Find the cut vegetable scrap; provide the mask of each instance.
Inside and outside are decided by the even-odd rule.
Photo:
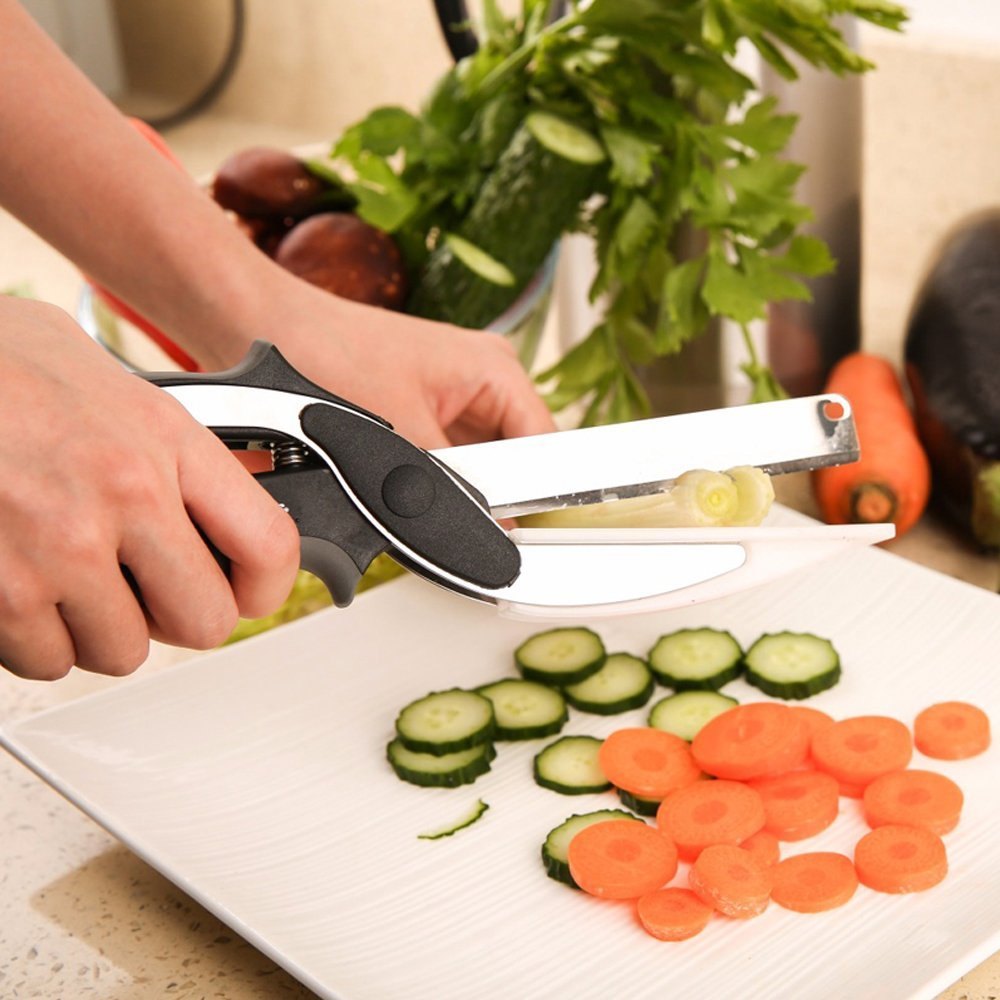
[[[599,753],[600,766],[609,781],[615,786],[642,798],[661,799],[673,791],[700,780],[702,772],[693,759],[688,744],[678,736],[645,726],[615,730],[604,740]]]
[[[771,870],[761,864],[748,852],[737,846],[719,844],[707,847],[701,852],[689,870],[689,883],[692,890],[704,903],[726,916],[741,919],[751,918],[762,914],[769,903],[772,884]]]
[[[926,890],[941,882],[947,874],[948,864],[945,846],[940,837],[926,829],[897,825],[879,826],[863,837],[855,846],[854,863],[860,882],[877,891],[887,893],[906,893]]]
[[[622,810],[607,809],[581,814],[574,814],[549,832],[542,846],[541,853],[542,861],[548,876],[573,888],[579,888],[571,875],[568,860],[568,850],[569,844],[577,833],[589,826],[609,820],[625,820],[642,823],[638,818]]]
[[[764,827],[766,816],[762,799],[758,792],[743,783],[721,779],[716,781],[701,781],[673,792],[664,799],[657,813],[657,826],[675,844],[682,859],[693,860],[707,847],[722,844],[737,846]]]
[[[724,472],[691,470],[678,477],[670,490],[659,494],[628,498],[531,514],[518,519],[521,525],[527,527],[615,527],[652,528],[720,526],[751,526],[760,524],[768,513],[774,498],[773,486],[768,475],[758,468],[746,466]]]
[[[787,909],[803,913],[814,913],[830,910],[846,904],[855,894],[859,880],[854,865],[848,857],[834,852],[809,852],[790,857],[778,863],[772,872],[773,882],[771,897],[775,903]]]
[[[695,737],[691,745],[692,755],[702,770],[721,778],[743,780],[780,774],[793,770],[805,762],[809,751],[809,737],[805,722],[786,705],[768,702],[757,702],[737,706],[719,715],[706,724]]]
[[[811,750],[816,766],[836,778],[847,791],[842,790],[842,794],[851,794],[852,790],[861,789],[880,775],[905,768],[912,758],[912,739],[908,728],[897,720],[888,716],[857,716],[840,720],[819,733],[812,739]]]
[[[679,887],[669,887],[655,890],[640,897],[636,905],[637,916],[644,929],[653,937],[665,941],[683,941],[695,936],[705,928],[713,915],[713,908],[704,902],[691,890]]]
[[[463,816],[443,827],[417,835],[418,839],[433,840],[442,839],[470,826],[480,819],[489,808],[488,804],[480,798]]]
[[[891,772],[875,779],[864,789],[863,806],[866,820],[873,828],[889,824],[922,827],[940,836],[950,832],[958,825],[965,797],[958,785],[946,776],[933,772],[913,769]]]
[[[917,749],[926,756],[948,760],[964,759],[982,753],[989,747],[991,739],[989,718],[980,708],[965,702],[953,701],[932,705],[918,714],[914,723],[914,736]]]
[[[830,775],[817,771],[802,770],[774,777],[754,780],[750,784],[761,796],[766,814],[765,829],[784,841],[799,841],[819,833],[833,823],[839,813],[839,788],[837,780]]]
[[[487,743],[449,754],[433,754],[409,750],[398,738],[387,745],[387,758],[396,775],[402,780],[415,785],[430,787],[455,787],[473,782],[480,776],[490,770],[490,765],[496,754],[492,744]]]
[[[608,899],[635,899],[662,886],[676,874],[678,862],[677,849],[666,836],[646,824],[629,820],[608,820],[585,827],[570,840],[567,854],[570,872],[577,885],[592,895]]]

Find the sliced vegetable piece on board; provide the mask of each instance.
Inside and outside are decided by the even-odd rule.
[[[715,781],[702,781],[677,790],[666,797],[657,812],[657,825],[677,846],[680,857],[685,860],[693,860],[707,847],[719,844],[739,845],[764,827],[766,816],[763,801],[757,791],[740,782],[722,779]]]
[[[605,160],[607,155],[601,142],[590,133],[561,117],[547,112],[538,111],[530,113],[525,120],[525,124],[537,141],[551,152],[569,161],[587,165],[595,165]]]
[[[818,771],[800,770],[773,777],[752,780],[750,784],[762,797],[766,816],[765,829],[784,841],[799,841],[818,834],[833,823],[839,813],[839,784],[831,775]]]
[[[563,686],[581,682],[600,670],[606,659],[606,652],[603,641],[593,630],[583,627],[559,627],[535,634],[519,645],[515,651],[515,662],[524,679]]]
[[[678,870],[677,850],[672,842],[659,831],[649,826],[629,820],[610,820],[588,826],[576,834],[569,843],[568,859],[571,875],[579,887],[592,895],[608,899],[635,899],[666,884]]]
[[[788,705],[771,702],[756,702],[739,705],[719,715],[706,724],[694,738],[691,748],[695,761],[706,772],[721,778],[743,780],[785,773],[803,764],[809,753],[809,734],[805,723]]]
[[[989,747],[991,738],[989,718],[981,709],[967,702],[953,701],[938,703],[925,709],[917,715],[914,724],[914,736],[917,749],[926,756],[938,759],[953,760],[971,757],[983,752]]]
[[[551,686],[516,678],[508,678],[476,688],[476,692],[489,699],[493,706],[495,722],[493,736],[495,740],[511,741],[532,739],[550,736],[560,732],[568,718],[567,706],[563,695]]]
[[[945,845],[939,836],[925,829],[898,825],[885,825],[874,829],[859,840],[854,850],[854,864],[860,881],[871,889],[886,893],[907,893],[927,890],[940,882],[947,876],[948,863]]]
[[[491,743],[481,744],[471,748],[442,755],[411,751],[399,739],[395,739],[387,745],[387,758],[394,771],[399,778],[412,784],[428,787],[453,787],[474,782],[479,776],[489,771],[491,762],[496,755]]]
[[[644,929],[653,937],[665,941],[680,941],[690,939],[705,929],[713,914],[713,908],[704,902],[691,890],[679,887],[668,887],[655,890],[640,897],[636,905],[637,916]]]
[[[398,738],[410,751],[435,754],[448,754],[488,742],[493,735],[494,717],[492,703],[481,694],[457,688],[434,692],[405,706],[398,715],[395,724]]]
[[[907,727],[896,719],[884,716],[857,716],[836,722],[813,737],[811,752],[817,767],[835,777],[842,785],[842,794],[851,794],[852,790],[861,789],[877,777],[888,772],[905,768],[912,758],[912,738]]]
[[[672,733],[689,742],[693,739],[706,723],[723,712],[735,707],[738,703],[736,699],[714,691],[684,691],[662,698],[651,707],[648,718],[648,723],[651,727]]]
[[[769,903],[772,884],[771,869],[761,864],[747,851],[737,846],[720,844],[704,848],[689,870],[689,886],[701,900],[726,916],[741,919],[746,919],[761,915]]]
[[[601,769],[614,786],[643,798],[662,798],[676,789],[701,780],[701,771],[693,759],[687,742],[672,734],[646,727],[634,727],[616,730],[605,739],[600,749],[599,758]]]
[[[779,862],[772,871],[773,881],[771,897],[775,903],[786,909],[804,913],[812,913],[830,910],[845,904],[853,897],[858,885],[858,876],[853,863],[844,855],[833,852],[808,852],[787,858]]]
[[[780,859],[780,843],[777,837],[765,829],[762,829],[739,844],[740,847],[747,851],[761,864],[766,867],[777,864]]]
[[[479,820],[489,808],[488,804],[480,798],[476,803],[459,818],[442,827],[419,834],[417,839],[436,840],[451,836],[461,830],[470,826]]]
[[[599,762],[599,756],[602,740],[588,735],[563,736],[542,750],[534,757],[533,770],[536,783],[545,788],[567,795],[594,793],[609,790],[612,784],[604,774]]]
[[[581,682],[566,686],[563,690],[566,700],[576,709],[594,714],[605,715],[616,714],[643,706],[649,699],[654,689],[653,677],[645,661],[628,653],[619,652],[608,655],[603,665],[597,672]]]
[[[578,832],[589,826],[609,820],[627,820],[635,822],[643,822],[630,813],[615,809],[605,809],[571,816],[548,833],[541,849],[542,860],[547,874],[552,878],[573,888],[579,888],[570,874],[567,854],[569,843]]]
[[[875,779],[863,790],[863,807],[866,821],[873,828],[889,824],[921,827],[941,836],[951,831],[958,825],[964,802],[963,792],[956,783],[944,775],[919,769],[910,769],[890,772]]]
[[[623,789],[618,788],[616,792],[623,806],[640,816],[647,817],[654,817],[662,801],[662,798],[652,798],[637,796]]]
[[[649,652],[648,660],[653,674],[660,683],[677,691],[694,690],[717,690],[743,672],[743,649],[729,632],[711,628],[685,628],[660,637]]]
[[[762,636],[753,643],[746,654],[746,681],[772,697],[799,700],[810,697],[834,686],[841,676],[841,662],[838,654],[829,640],[811,634],[786,631]]]

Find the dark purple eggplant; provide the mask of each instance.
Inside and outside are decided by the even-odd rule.
[[[932,465],[935,501],[964,527],[982,547],[1000,548],[1000,210],[968,217],[944,240],[916,297],[905,339],[906,374],[911,388],[918,431]]]

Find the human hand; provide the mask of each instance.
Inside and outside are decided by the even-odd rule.
[[[21,677],[50,680],[64,675],[72,665],[107,674],[127,674],[147,658],[149,638],[194,648],[210,648],[224,641],[239,617],[269,614],[285,599],[294,581],[299,555],[298,535],[291,520],[239,464],[226,447],[167,394],[126,371],[94,345],[61,310],[43,304],[0,296],[0,368],[5,373],[0,403],[0,587],[0,664]],[[210,553],[195,525],[232,561],[228,581]],[[142,595],[141,605],[121,571],[127,566]]]

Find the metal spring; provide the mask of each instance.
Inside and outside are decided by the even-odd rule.
[[[303,465],[308,461],[310,453],[307,447],[297,442],[280,442],[271,445],[273,464],[275,469],[293,467]]]

